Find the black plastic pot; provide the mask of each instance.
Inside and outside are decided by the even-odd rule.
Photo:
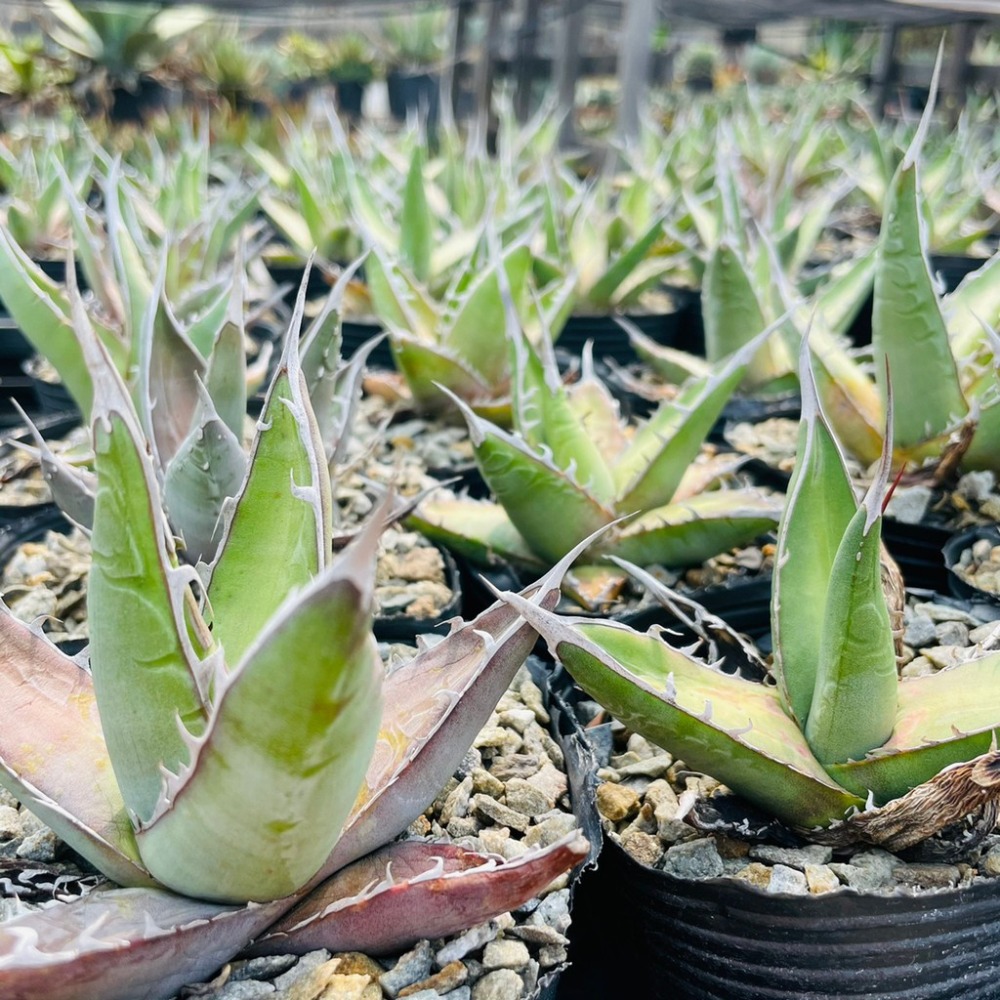
[[[956,572],[962,552],[970,548],[978,541],[985,540],[994,546],[1000,545],[1000,525],[986,525],[965,530],[952,535],[942,547],[942,558],[947,571],[948,587],[953,595],[976,604],[983,604],[994,607],[1000,606],[1000,593],[983,589],[970,583]]]
[[[353,357],[357,350],[369,341],[383,332],[383,326],[373,318],[369,319],[344,319],[341,324],[342,354],[345,359]],[[394,370],[395,365],[389,340],[386,336],[368,355],[368,367]]]
[[[907,586],[942,593],[949,592],[948,574],[942,550],[954,533],[942,524],[925,521],[915,525],[901,522],[887,515],[882,522],[882,540],[899,566]]]
[[[818,896],[772,895],[733,879],[685,881],[639,864],[612,842],[606,841],[597,869],[582,881],[575,909],[579,928],[560,1000],[616,995],[599,989],[608,955],[617,970],[628,970],[630,995],[656,1000],[839,1000],[850,997],[886,1000],[995,1000],[1000,976],[1000,882],[979,883],[962,889],[889,896],[862,895],[849,890]],[[586,924],[602,923],[599,947],[577,948]]]
[[[367,84],[357,81],[336,81],[335,85],[337,106],[341,113],[355,119],[360,119],[362,115],[363,99]]]
[[[429,128],[433,128],[438,121],[440,110],[440,77],[433,73],[407,73],[393,70],[387,76],[387,85],[390,114],[398,121],[404,121],[411,115],[419,116],[425,120]]]

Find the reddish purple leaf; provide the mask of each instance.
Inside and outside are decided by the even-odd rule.
[[[341,870],[251,946],[250,954],[304,953],[318,948],[384,954],[410,945],[418,940],[452,935],[521,905],[542,891],[556,877],[587,858],[589,843],[577,830],[548,847],[511,861],[466,850],[456,845],[413,840],[394,843]]]
[[[200,982],[215,973],[245,942],[269,924],[287,903],[230,907],[193,900],[164,891],[148,889],[123,889],[94,893],[77,901],[33,912],[0,924],[0,996],[7,1000],[166,1000],[187,984]]]

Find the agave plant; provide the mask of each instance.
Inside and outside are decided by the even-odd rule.
[[[875,379],[833,341],[826,341],[815,352],[820,391],[838,435],[851,452],[865,463],[873,462],[881,449],[886,399],[886,360],[897,383],[908,387],[893,413],[893,436],[898,460],[919,463],[934,459],[952,468],[960,461],[968,468],[998,469],[996,431],[1000,394],[990,329],[1000,323],[1000,258],[996,255],[967,277],[953,293],[940,295],[928,259],[927,232],[920,192],[920,153],[930,120],[927,114],[892,180],[887,197],[875,260],[872,327]]]
[[[586,549],[574,573],[578,580],[587,577],[598,594],[622,574],[605,564],[614,555],[653,565],[690,566],[759,535],[775,526],[781,507],[774,499],[750,489],[711,490],[706,487],[719,475],[718,467],[699,468],[695,462],[705,438],[742,375],[758,340],[734,357],[714,375],[688,382],[673,402],[665,403],[640,427],[629,427],[620,417],[617,403],[587,361],[578,384],[563,386],[550,349],[537,353],[519,331],[510,307],[506,323],[513,350],[513,434],[491,423],[455,398],[467,422],[479,468],[497,501],[428,498],[410,519],[423,533],[483,566],[499,559],[527,571],[550,566],[602,526],[634,514]]]
[[[46,0],[46,7],[55,20],[48,30],[55,42],[107,74],[111,81],[134,89],[140,73],[154,69],[166,55],[172,43],[205,23],[208,15],[206,10],[190,4],[167,8],[158,3],[132,3],[112,2],[94,6],[74,3],[69,0]]]
[[[1000,654],[993,653],[931,676],[898,679],[891,610],[882,581],[880,532],[892,451],[889,433],[874,481],[861,503],[856,498],[841,453],[816,396],[806,357],[802,362],[803,410],[797,462],[779,530],[771,606],[774,657],[772,670],[753,649],[744,650],[756,667],[758,680],[730,673],[669,644],[662,630],[641,634],[618,623],[558,617],[519,595],[505,598],[535,626],[580,685],[627,725],[809,838],[823,843],[869,842],[895,851],[907,848],[974,814],[991,828],[1000,791],[1000,753],[995,749],[1000,717],[990,691],[1000,680]],[[654,589],[656,581],[632,567]]]
[[[377,515],[337,559],[331,557],[331,483],[293,331],[270,386],[243,482],[225,510],[221,545],[202,575],[179,560],[164,513],[158,474],[128,392],[74,296],[74,319],[96,380],[92,417],[97,479],[88,603],[91,640],[88,670],[56,650],[41,635],[0,608],[0,685],[5,693],[0,755],[0,782],[91,863],[121,886],[0,924],[0,991],[6,997],[57,1000],[96,994],[107,1000],[170,997],[181,985],[205,978],[255,938],[255,953],[364,949],[376,952],[453,931],[518,905],[582,858],[587,846],[576,834],[511,864],[423,841],[392,842],[438,793],[530,649],[535,633],[501,604],[384,676],[371,631]],[[543,603],[553,604],[557,586],[549,581]]]

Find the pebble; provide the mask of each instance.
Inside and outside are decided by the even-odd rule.
[[[833,855],[832,848],[817,844],[813,844],[798,848],[789,848],[763,844],[755,844],[750,846],[749,853],[750,858],[776,865],[781,865],[802,870],[808,865],[824,865],[832,859]]]
[[[509,969],[500,969],[488,973],[473,986],[471,994],[472,1000],[510,1000],[515,997],[521,996],[524,988],[524,982],[517,972]]]
[[[965,647],[969,641],[969,627],[964,623],[957,621],[948,621],[939,623],[934,627],[938,646],[956,646]]]
[[[809,893],[817,895],[838,890],[841,884],[835,872],[827,865],[811,865],[805,865],[804,872]]]
[[[400,990],[397,995],[400,999],[417,995],[423,991],[430,991],[435,995],[446,994],[456,989],[464,984],[468,977],[468,969],[461,961],[455,960],[447,964],[435,973]]]
[[[930,645],[938,640],[938,634],[935,627],[935,623],[926,614],[915,614],[910,616],[904,631],[904,643],[914,649]]]
[[[766,891],[772,894],[784,893],[803,894],[808,891],[808,883],[805,874],[799,870],[780,863],[774,865],[771,869],[771,876]]]
[[[596,794],[597,806],[601,815],[613,822],[617,822],[633,816],[638,812],[640,804],[639,795],[633,790],[611,782],[604,782],[597,787]]]
[[[379,978],[380,985],[390,998],[396,998],[402,989],[428,977],[433,967],[435,956],[429,941],[421,941],[414,948],[402,955],[391,969],[383,973]]]
[[[523,833],[527,831],[531,824],[530,817],[498,801],[491,796],[480,793],[473,796],[470,804],[473,811],[480,816]]]
[[[724,874],[724,866],[713,838],[701,838],[669,847],[664,855],[663,870],[679,878],[700,879],[716,877]]]
[[[498,918],[481,924],[454,938],[437,952],[435,956],[435,962],[439,967],[443,967],[451,962],[463,959],[467,955],[482,948],[488,943],[494,940],[504,930],[513,925],[513,918],[508,914]]]
[[[520,940],[503,938],[489,942],[486,946],[483,953],[483,964],[486,969],[508,969],[519,970],[527,966],[531,956],[525,943]]]

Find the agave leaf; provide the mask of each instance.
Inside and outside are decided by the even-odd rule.
[[[711,364],[704,359],[681,350],[660,344],[644,334],[638,326],[620,316],[617,321],[626,332],[632,345],[641,359],[647,363],[656,372],[671,383],[680,384],[691,378],[704,378],[710,376],[712,369]]]
[[[959,383],[959,378],[941,308],[925,254],[917,192],[917,169],[910,152],[895,175],[883,213],[874,288],[872,335],[876,374],[883,401],[886,397],[886,359],[894,381],[908,389],[898,398],[893,419],[893,437],[902,455],[911,454],[924,443],[947,432],[968,410]]]
[[[243,657],[261,625],[270,618],[293,590],[305,586],[329,561],[332,542],[332,504],[330,480],[323,447],[305,388],[305,381],[298,360],[298,332],[304,305],[304,287],[299,297],[279,368],[268,392],[252,446],[246,479],[229,512],[207,590],[213,612],[215,640],[222,645],[230,666]],[[260,573],[261,566],[268,566],[268,573]]]
[[[18,620],[0,603],[0,691],[7,716],[0,732],[0,781],[74,849],[122,884],[141,885],[151,881],[139,857],[122,797],[114,778],[101,727],[90,674]]]
[[[14,405],[35,441],[34,449],[23,444],[19,445],[37,456],[43,475],[55,503],[66,516],[76,524],[89,531],[93,523],[93,512],[97,481],[93,473],[87,469],[72,465],[53,452],[34,424],[14,400]]]
[[[594,371],[592,345],[588,342],[583,349],[580,379],[567,388],[569,405],[587,436],[593,443],[599,455],[605,456],[605,461],[612,463],[616,457],[624,452],[628,445],[629,437],[618,402],[603,383],[596,376]]]
[[[810,332],[809,341],[812,352],[812,366],[819,398],[830,424],[847,451],[867,465],[876,461],[882,450],[884,420],[881,400],[877,387],[857,362],[823,330],[817,328]]]
[[[877,258],[875,251],[868,251],[854,258],[841,270],[834,274],[818,292],[814,299],[815,316],[824,330],[837,334],[844,334],[872,291]]]
[[[503,507],[496,503],[462,498],[454,499],[427,498],[407,519],[407,525],[419,531],[430,539],[480,566],[489,566],[497,560],[542,571],[546,563],[535,555],[517,531]]]
[[[1000,653],[991,653],[977,659],[930,675],[902,680],[898,685],[896,721],[891,738],[861,759],[829,766],[828,770],[838,782],[862,795],[873,794],[876,802],[882,803],[898,797],[931,778],[944,768],[987,752],[1000,734],[1000,719],[993,694],[1000,686]]]
[[[98,482],[92,539],[93,559],[88,586],[88,616],[92,624],[91,657],[95,689],[104,710],[102,720],[109,751],[125,804],[142,819],[153,812],[159,792],[158,767],[176,768],[187,759],[187,749],[180,729],[200,733],[205,720],[199,684],[212,639],[194,603],[190,588],[194,572],[177,567],[173,541],[161,511],[156,471],[148,454],[126,391],[90,326],[78,295],[73,300],[74,322],[94,378],[94,444]],[[122,525],[135,526],[123,532]]]
[[[610,308],[616,292],[650,251],[662,234],[664,215],[654,220],[640,236],[633,242],[629,248],[610,264],[603,273],[589,288],[586,297],[596,307]]]
[[[162,884],[187,895],[230,902],[279,898],[294,893],[313,877],[331,852],[354,801],[372,753],[381,714],[380,693],[383,669],[371,633],[375,553],[383,519],[375,516],[347,550],[301,592],[292,595],[274,615],[226,677],[217,677],[212,709],[204,735],[191,741],[191,765],[168,777],[155,813],[136,834],[143,861]]]
[[[200,407],[191,430],[171,460],[164,473],[163,497],[170,521],[182,538],[187,561],[193,564],[210,562],[214,556],[221,533],[221,523],[225,500],[237,495],[246,473],[247,459],[241,443],[217,414],[206,390],[199,386],[201,394]]]
[[[206,349],[198,348],[208,361],[205,383],[217,413],[236,439],[242,442],[247,404],[247,368],[245,348],[244,287],[242,263],[235,264],[232,286],[219,297],[224,309],[222,322],[212,328],[212,334]],[[189,330],[189,338],[196,344]]]
[[[465,291],[460,301],[455,303],[442,340],[456,355],[482,376],[489,385],[501,385],[508,379],[508,349],[502,317],[506,316],[507,302],[519,302],[523,296],[532,259],[530,249],[521,243],[498,255],[485,271],[477,276]],[[509,324],[506,329],[509,336]]]
[[[712,364],[729,357],[762,331],[768,325],[750,277],[741,258],[728,242],[722,241],[716,247],[709,259],[705,272],[702,296],[706,356]],[[761,345],[759,353],[750,361],[746,376],[748,385],[760,387],[783,373],[769,343]]]
[[[685,471],[697,455],[705,438],[731,395],[745,374],[749,362],[770,328],[730,357],[706,378],[693,380],[685,385],[675,399],[665,403],[637,430],[628,449],[615,465],[614,472],[620,491],[616,506],[621,511],[643,510],[668,503],[676,492]]]
[[[69,317],[70,308],[57,285],[38,268],[13,240],[6,229],[0,225],[0,297],[21,331],[39,353],[44,355],[55,368],[68,391],[81,410],[85,420],[89,418],[93,395],[93,385]]]
[[[385,679],[382,727],[364,784],[345,831],[322,872],[328,876],[404,831],[457,768],[463,753],[483,726],[537,640],[535,632],[508,604],[498,601],[470,622],[455,625],[446,642],[427,648],[391,671]],[[550,572],[523,593],[532,595],[539,606],[553,608],[559,597],[559,584],[564,572],[592,539],[588,538],[564,557]]]
[[[538,894],[558,875],[587,858],[589,844],[577,831],[544,848],[508,862],[494,856],[486,856],[453,844],[405,840],[376,851],[340,871],[266,933],[253,945],[252,954],[301,954],[319,947],[335,951],[362,951],[368,954],[387,954],[424,939],[445,937],[512,910]]]
[[[385,259],[378,250],[373,250],[366,260],[365,277],[374,312],[388,329],[407,332],[425,343],[437,343],[440,320],[435,304],[424,288],[394,261]]]
[[[847,469],[821,410],[810,363],[808,344],[804,341],[800,365],[800,383],[802,395],[802,416],[799,428],[796,463],[787,492],[787,503],[779,526],[772,593],[771,614],[775,673],[786,702],[801,726],[807,719],[814,691],[816,672],[820,657],[820,631],[816,626],[818,608],[825,608],[836,552],[858,506]]]
[[[84,898],[52,908],[33,911],[0,924],[0,991],[7,1000],[78,1000],[82,997],[100,996],[102,1000],[166,1000],[187,984],[205,980],[236,953],[246,940],[267,927],[281,911],[280,907],[254,905],[236,908],[188,899],[162,890],[131,888],[92,893]]]
[[[430,276],[430,265],[434,234],[434,220],[428,203],[423,170],[424,166],[423,146],[415,143],[404,189],[400,220],[399,253],[404,264],[420,282],[426,282]]]
[[[548,449],[553,464],[581,483],[592,497],[602,503],[610,503],[614,493],[614,483],[611,471],[596,441],[591,438],[585,425],[571,403],[568,391],[563,387],[551,351],[539,356],[518,329],[512,307],[507,303],[508,331],[513,353],[513,399],[515,410],[515,425],[525,442],[538,450]],[[548,341],[543,341],[543,351]]]
[[[166,266],[163,258],[157,280],[146,300],[146,310],[133,336],[139,365],[138,410],[146,437],[153,443],[157,461],[163,466],[170,461],[190,432],[200,405],[198,384],[205,376],[205,363],[195,348],[180,330],[162,297]]]
[[[698,565],[712,556],[736,546],[745,544],[776,526],[783,506],[777,499],[749,490],[727,490],[700,494],[684,501],[652,509],[631,520],[615,535],[597,544],[591,554],[595,556],[616,556],[642,565],[659,564],[674,567]]]
[[[426,344],[404,333],[390,329],[391,346],[396,367],[403,374],[414,401],[422,408],[433,411],[447,407],[447,401],[442,394],[441,387],[445,387],[457,397],[472,401],[489,400],[496,396],[496,387],[489,385],[469,363],[442,346]]]
[[[1000,251],[966,277],[954,291],[942,298],[941,307],[947,324],[953,354],[960,362],[975,356],[990,346],[984,333],[983,320],[995,328],[1000,322]]]
[[[808,827],[829,825],[863,801],[833,783],[810,750],[798,728],[785,711],[776,689],[716,671],[666,644],[654,633],[640,634],[622,625],[554,615],[515,595],[503,595],[539,633],[580,686],[631,729],[665,748],[693,768],[707,771],[727,786],[786,822]]]
[[[466,419],[478,463],[483,476],[519,532],[534,552],[552,562],[559,559],[583,538],[611,522],[614,513],[587,492],[586,487],[577,483],[571,471],[559,469],[545,453],[536,454],[518,437],[482,420],[457,398],[453,397]],[[537,503],[543,495],[546,503]]]
[[[881,463],[865,498],[848,525],[833,560],[824,607],[813,696],[804,732],[817,758],[826,765],[857,759],[885,742],[891,734],[896,716],[898,679],[892,630],[881,578],[881,525],[892,447],[891,433],[887,433]],[[892,420],[892,400],[890,395],[887,422]]]
[[[186,326],[185,335],[201,356],[205,358],[210,358],[213,348],[226,321],[233,317],[232,302],[234,294],[234,285],[242,290],[243,266],[242,261],[238,261],[234,266],[233,282],[230,286],[215,290],[215,281],[211,286],[213,299],[195,319]],[[172,246],[168,252],[173,251]]]

